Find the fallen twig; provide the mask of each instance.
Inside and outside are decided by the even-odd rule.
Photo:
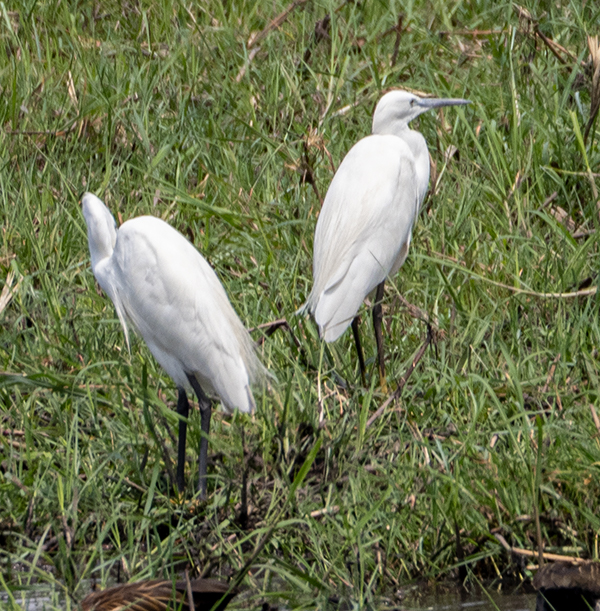
[[[146,493],[147,489],[134,482],[126,477],[122,478],[114,476],[106,476],[107,479],[116,483],[123,483],[134,489],[140,491],[138,492]]]
[[[304,139],[303,144],[303,160],[301,168],[302,172],[301,182],[310,184],[321,206],[322,206],[323,200],[318,189],[314,176],[312,164],[309,155],[309,149],[313,146],[319,150],[321,147],[320,139],[316,134],[316,130],[311,130]],[[323,143],[322,148],[326,150]],[[318,144],[312,144],[316,142]]]
[[[545,201],[542,204],[541,208],[544,208],[554,201],[557,197],[558,195],[558,191],[554,191],[551,195],[547,197]]]
[[[44,135],[48,136],[61,137],[66,135],[76,130],[81,121],[76,120],[72,124],[68,129],[60,130],[6,130],[6,135],[24,135],[29,136]]]
[[[331,116],[332,118],[345,115],[351,110],[356,107],[360,105],[363,101],[360,97],[354,103],[348,104],[337,110],[332,113]],[[322,115],[320,123],[321,123],[325,116],[326,112]]]
[[[317,518],[322,517],[326,515],[334,515],[338,513],[340,509],[338,505],[334,505],[336,506],[327,507],[317,510],[313,511],[309,514],[311,518]]]
[[[570,60],[583,66],[585,62],[579,61],[577,57],[563,46],[549,38],[539,30],[539,21],[532,16],[528,10],[516,4],[513,4],[513,8],[521,18],[531,23],[535,35],[540,38],[549,49],[562,64],[566,64],[568,62],[562,57],[561,53],[567,56]]]
[[[248,330],[252,332],[256,330],[265,330],[263,335],[269,336],[274,333],[274,331],[282,327],[287,327],[289,326],[285,317],[277,320],[260,324]]]
[[[588,237],[596,233],[596,229],[591,229],[593,230],[578,230],[573,233],[572,236],[575,239],[579,239],[583,238]]]
[[[314,34],[305,51],[303,58],[303,61],[306,65],[310,61],[312,54],[313,47],[323,40],[330,40],[329,27],[330,25],[331,15],[327,13],[324,18],[315,23]]]
[[[399,13],[397,24],[395,28],[396,32],[394,47],[391,60],[391,66],[395,66],[398,57],[402,31],[403,27],[403,23],[404,17],[403,13]]]
[[[23,437],[25,436],[25,432],[24,430],[12,429],[2,429],[1,431],[0,429],[0,433],[2,436],[6,436],[13,437],[11,436],[19,437]],[[48,436],[47,433],[46,436]]]
[[[431,325],[427,322],[427,335],[426,339],[418,351],[409,367],[400,381],[397,388],[392,394],[374,413],[368,420],[365,427],[365,430],[369,428],[376,419],[383,414],[389,404],[396,400],[401,396],[403,389],[412,373],[423,356],[427,348],[432,341],[433,337]]]
[[[26,448],[26,444],[15,440],[10,437],[6,440],[6,444],[10,445],[19,451],[24,451]]]
[[[261,41],[273,30],[279,27],[293,10],[299,6],[305,4],[308,0],[294,0],[285,10],[276,17],[262,30],[256,34],[250,37],[247,45],[249,50]]]
[[[411,317],[426,323],[432,327],[433,334],[435,339],[445,339],[446,335],[445,330],[440,329],[438,320],[434,317],[430,317],[428,313],[417,306],[409,302],[402,294],[398,294],[393,298],[399,300],[402,305],[407,309],[409,314]]]
[[[255,48],[251,49],[248,55],[248,59],[243,65],[237,75],[235,80],[238,84],[242,80],[246,73],[248,67],[251,62],[260,50],[259,46]]]
[[[279,27],[296,7],[306,3],[308,0],[294,0],[287,8],[270,22],[264,29],[257,33],[250,36],[247,44],[248,56],[247,60],[240,69],[236,77],[236,82],[240,82],[244,77],[249,66],[252,61],[258,53],[260,49],[258,45],[271,31]]]
[[[548,391],[550,383],[553,379],[556,367],[561,357],[561,353],[558,353],[555,358],[551,366],[544,385],[541,390],[541,394],[546,394]]]
[[[581,564],[588,561],[587,560],[573,556],[562,556],[559,554],[552,554],[548,552],[543,552],[542,557],[543,555],[544,560],[548,560],[551,562],[572,562],[575,564]],[[522,549],[519,547],[513,547],[510,551],[518,556],[526,556],[529,558],[539,557],[539,552],[533,552],[528,549]]]
[[[12,286],[15,274],[12,270],[8,273],[5,284],[0,295],[0,315],[7,306],[18,289],[22,281],[23,277],[19,278],[17,282],[14,287]]]
[[[492,280],[470,270],[453,258],[438,252],[432,250],[432,254],[444,260],[442,264],[446,265],[450,264],[457,269],[475,278],[496,286],[510,291],[516,294],[521,294],[544,299],[556,298],[554,299],[571,298],[595,295],[599,287],[595,286],[580,290],[566,293],[541,293],[528,289],[524,289],[512,286]],[[422,258],[440,264],[440,261],[432,256],[421,255]]]
[[[520,548],[511,547],[503,536],[497,533],[493,535],[507,552],[518,555],[528,557],[539,557],[539,553],[537,551],[533,551]],[[563,561],[578,564],[589,562],[586,560],[581,558],[570,556],[565,556],[557,554],[543,552],[543,556],[544,560],[555,562]]]
[[[479,30],[477,29],[473,30],[464,29],[460,30],[441,31],[439,32],[440,36],[461,36],[482,37],[505,34],[509,31],[504,29],[498,30]]]
[[[195,607],[193,595],[188,569],[186,567],[185,574],[186,588],[188,600],[189,611],[195,611]]]
[[[264,330],[262,336],[255,342],[257,346],[262,346],[266,337],[270,337],[276,330],[282,328],[287,329],[296,347],[302,352],[301,344],[293,332],[285,317],[277,320],[261,324],[250,329],[249,332],[257,330]]]

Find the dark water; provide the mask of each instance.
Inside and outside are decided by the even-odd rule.
[[[535,611],[536,594],[511,594],[479,591],[478,593],[447,592],[443,593],[426,593],[418,598],[411,596],[399,605],[399,609],[407,611],[423,611],[427,610],[436,611]]]
[[[406,611],[535,611],[535,594],[504,594],[480,591],[479,593],[446,592],[442,593],[431,592],[417,595],[409,594],[403,602],[394,604],[394,608]],[[65,601],[58,594],[47,589],[36,589],[23,592],[13,592],[13,596],[17,604],[16,608],[25,611],[53,611],[66,608]],[[0,592],[0,609],[11,609],[10,600],[6,592]],[[243,608],[232,603],[232,608]]]
[[[6,592],[0,591],[0,610],[4,611],[6,609],[14,610],[21,609],[24,611],[52,611],[65,608],[64,601],[57,593],[46,588],[35,589],[12,593],[11,599]]]

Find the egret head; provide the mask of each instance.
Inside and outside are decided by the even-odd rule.
[[[116,229],[116,224],[114,218],[108,209],[100,199],[91,193],[85,193],[82,199],[82,207],[84,216],[88,230],[88,239],[89,247],[92,263],[92,269],[94,270],[98,262],[112,254],[116,241],[117,234]]]
[[[406,91],[396,90],[387,93],[380,99],[374,112],[372,134],[395,134],[407,127],[408,123],[424,112],[430,109],[444,106],[469,104],[470,101],[463,99],[423,98]]]

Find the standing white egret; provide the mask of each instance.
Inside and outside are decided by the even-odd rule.
[[[186,389],[191,386],[199,398],[202,434],[199,456],[199,489],[203,499],[206,495],[207,453],[211,411],[211,402],[207,395],[218,395],[228,413],[236,409],[251,412],[255,405],[250,385],[263,379],[266,373],[255,352],[252,340],[230,303],[225,291],[212,268],[188,240],[170,225],[153,216],[144,216],[128,220],[117,230],[114,218],[102,200],[87,192],[82,199],[83,212],[87,226],[93,274],[114,305],[129,347],[127,323],[131,323],[145,341],[153,355],[177,385],[179,424],[177,483],[180,493],[184,488],[185,444],[189,406]]]
[[[396,273],[407,257],[413,227],[428,188],[430,169],[429,153],[425,139],[420,133],[409,128],[408,123],[427,110],[444,106],[469,104],[465,99],[425,99],[405,91],[391,91],[384,95],[378,103],[373,116],[372,134],[357,142],[344,158],[333,179],[324,200],[315,231],[313,267],[314,285],[305,305],[313,315],[318,325],[321,337],[327,342],[333,342],[352,324],[363,381],[365,368],[358,330],[358,309],[367,295],[377,287],[373,311],[373,320],[376,338],[381,382],[385,384],[383,344],[381,332],[382,304],[385,280]]]

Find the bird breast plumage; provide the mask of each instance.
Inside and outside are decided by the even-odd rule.
[[[118,231],[116,244],[108,268],[104,273],[108,287],[101,283],[119,310],[119,303],[126,319],[131,322],[146,342],[155,358],[181,389],[190,386],[185,373],[194,374],[207,394],[218,394],[227,410],[252,411],[254,404],[249,387],[255,371],[260,367],[249,336],[231,305],[225,291],[212,268],[191,244],[178,232],[166,223],[154,217],[138,217],[123,224]]]
[[[359,141],[347,154],[335,175],[326,196],[317,224],[314,247],[314,286],[308,301],[308,305],[326,341],[334,341],[348,327],[366,296],[391,273],[398,269],[406,257],[419,204],[418,180],[413,152],[402,139],[393,135],[371,135]]]

